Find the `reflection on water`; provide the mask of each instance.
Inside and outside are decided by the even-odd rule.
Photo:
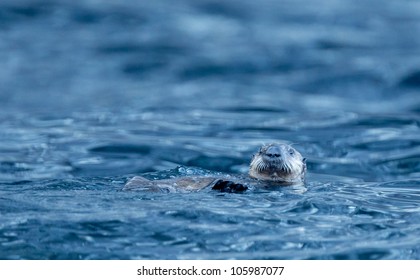
[[[0,3],[0,103],[0,259],[7,259],[412,259],[420,259],[420,174],[419,99],[420,39],[415,35],[420,29],[420,5],[415,1],[367,1],[357,5],[351,0],[313,4],[308,1],[178,1],[176,7],[161,1],[138,3],[130,1],[108,2],[17,0]],[[188,194],[156,194],[120,191],[126,180],[135,174],[157,179],[208,174],[246,174],[251,156],[261,144],[274,141],[292,143],[308,160],[308,175],[305,187],[260,190],[239,194],[222,194],[210,191]]]

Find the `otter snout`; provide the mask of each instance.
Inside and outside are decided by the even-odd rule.
[[[269,157],[281,157],[281,149],[277,146],[271,146],[267,149],[266,154]]]

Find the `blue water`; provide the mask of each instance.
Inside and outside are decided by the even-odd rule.
[[[0,259],[420,259],[420,20],[420,2],[405,0],[352,0],[235,1],[187,0],[175,1],[22,1],[2,0],[0,8]],[[288,187],[235,194],[225,194],[209,191],[187,194],[161,194],[121,191],[126,181],[136,174],[156,179],[201,174],[245,174],[250,158],[260,145],[273,141],[292,143],[308,160],[308,174],[305,187]]]

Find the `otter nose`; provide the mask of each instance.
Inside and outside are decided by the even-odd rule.
[[[275,146],[272,146],[268,148],[266,152],[266,155],[270,157],[280,157],[281,155],[281,151],[279,147]]]

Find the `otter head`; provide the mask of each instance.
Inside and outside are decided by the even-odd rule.
[[[269,182],[278,183],[291,183],[303,181],[306,169],[306,160],[299,152],[289,145],[278,143],[272,143],[261,147],[259,151],[254,155],[250,164],[249,175],[253,178]]]

